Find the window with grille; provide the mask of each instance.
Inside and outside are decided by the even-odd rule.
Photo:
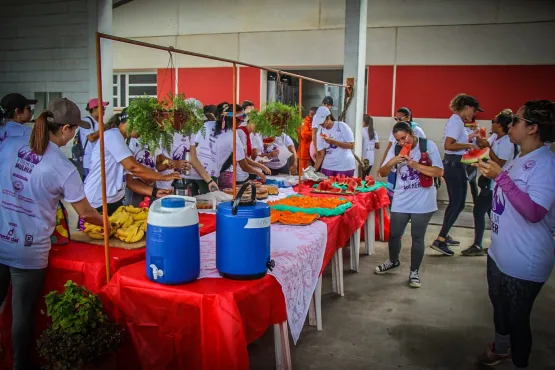
[[[146,95],[153,97],[157,97],[157,72],[122,72],[113,74],[113,104],[115,108],[126,108],[134,98]]]

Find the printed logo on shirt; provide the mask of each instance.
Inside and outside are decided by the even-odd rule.
[[[524,171],[528,171],[535,167],[536,163],[536,161],[534,160],[529,160],[524,163],[523,168]]]
[[[15,192],[21,192],[24,188],[23,182],[19,181],[20,180],[15,180],[14,182],[13,180],[13,185]]]
[[[28,173],[32,173],[34,166],[41,162],[42,157],[34,153],[28,145],[27,146],[21,147],[18,152],[18,159],[16,164],[16,168],[23,171]]]
[[[505,198],[503,193],[499,186],[496,184],[494,187],[491,218],[491,230],[493,234],[498,234],[499,230],[499,218],[503,213],[505,209]]]
[[[404,164],[399,170],[400,179],[404,182],[403,186],[404,190],[420,188],[421,187],[420,180],[420,176],[419,172],[411,168]]]
[[[25,235],[24,247],[28,247],[32,246],[33,242],[33,237],[34,236],[26,234],[28,235]]]
[[[183,160],[185,157],[188,150],[188,148],[186,144],[180,144],[174,152],[173,151],[172,158],[174,160]]]
[[[28,182],[28,178],[24,176],[17,173],[12,173],[13,178],[14,177],[22,180]]]
[[[6,234],[2,233],[0,233],[0,240],[3,240],[9,243],[18,243],[20,238],[14,237],[16,224],[15,226],[12,222],[8,225],[12,226],[8,231]]]
[[[149,151],[144,149],[139,150],[135,155],[135,160],[136,158],[137,162],[147,167],[154,168],[155,168],[155,163]]]

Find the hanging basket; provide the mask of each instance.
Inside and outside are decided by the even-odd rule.
[[[273,102],[264,106],[261,111],[251,111],[249,114],[249,122],[255,123],[256,131],[260,133],[263,137],[268,137],[279,136],[284,133],[295,139],[298,137],[298,128],[302,122],[302,120],[298,112],[298,107],[289,106],[278,102]]]
[[[161,129],[164,129],[168,123],[177,131],[181,131],[185,125],[189,118],[189,112],[177,111],[159,110],[155,114],[156,123],[157,123]]]

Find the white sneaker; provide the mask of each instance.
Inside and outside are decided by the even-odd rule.
[[[418,270],[414,270],[416,271],[410,271],[409,282],[409,286],[413,288],[420,288],[421,286],[421,282],[419,278]]]

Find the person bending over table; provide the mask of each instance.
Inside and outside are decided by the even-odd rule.
[[[555,265],[555,241],[553,237],[553,227],[555,223],[555,155],[544,143],[555,141],[555,103],[547,100],[527,101],[518,111],[509,129],[508,135],[512,143],[520,146],[520,153],[506,168],[502,168],[495,160],[480,161],[477,165],[482,174],[494,181],[491,217],[491,244],[488,251],[487,276],[489,295],[493,307],[495,334],[495,339],[478,358],[480,363],[493,366],[502,360],[511,358],[516,369],[527,369],[532,345],[532,335],[530,325],[530,317],[534,302],[545,283],[549,278]]]
[[[315,168],[317,170],[321,167],[321,172],[327,176],[334,176],[338,175],[353,176],[355,168],[355,159],[352,151],[354,147],[354,137],[351,129],[346,123],[342,122],[336,121],[327,107],[319,107],[313,118],[313,124],[318,125],[319,129],[317,136],[317,150]]]
[[[0,217],[1,221],[0,232],[0,306],[6,297],[11,281],[13,314],[12,332],[14,369],[29,369],[35,331],[35,307],[41,295],[51,246],[51,239],[56,223],[56,212],[58,203],[62,198],[71,205],[80,216],[88,222],[97,225],[103,225],[102,216],[91,206],[85,196],[81,179],[76,167],[69,161],[60,148],[72,140],[78,127],[89,128],[91,124],[81,120],[81,114],[76,104],[64,98],[55,100],[50,103],[47,110],[38,117],[30,137],[14,137],[6,140],[0,150],[0,171],[3,175],[0,179]]]
[[[126,171],[136,177],[149,181],[169,181],[180,178],[180,174],[175,172],[165,175],[163,175],[139,163],[133,156],[125,141],[128,137],[135,138],[140,136],[134,132],[128,134],[127,129],[127,121],[129,117],[125,110],[120,114],[116,114],[111,121],[115,127],[110,128],[104,132],[105,150],[106,191],[109,215],[113,214],[123,203],[126,185]],[[101,172],[100,167],[100,145],[96,145],[91,156],[91,165],[90,172],[86,179],[84,188],[87,198],[93,207],[102,212]]]
[[[388,175],[395,166],[396,180],[394,189],[394,200],[391,207],[391,226],[389,242],[389,259],[375,269],[376,274],[384,274],[400,267],[399,255],[401,248],[401,240],[407,224],[411,220],[411,232],[412,238],[411,261],[409,280],[409,287],[418,288],[422,285],[419,276],[420,267],[425,251],[425,236],[428,225],[433,214],[437,209],[437,191],[432,178],[443,176],[443,164],[437,147],[434,142],[416,136],[409,122],[399,122],[393,126],[393,132],[396,141],[387,154],[384,165],[378,170],[381,176]],[[411,144],[411,150],[408,155],[401,155],[401,147]],[[419,163],[424,155],[428,156],[428,164]]]

